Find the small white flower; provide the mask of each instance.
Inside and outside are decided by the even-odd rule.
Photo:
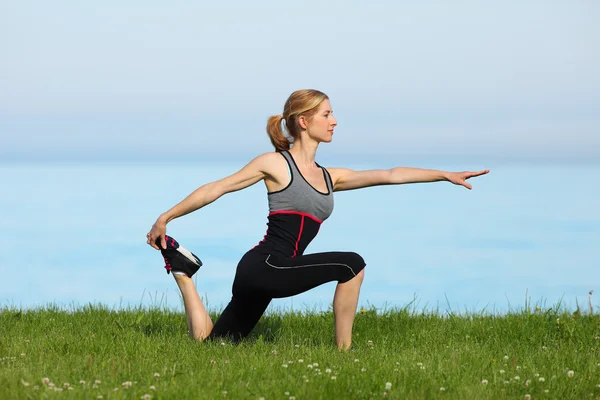
[[[526,380],[524,385],[526,386],[524,387],[529,387],[531,381],[529,379],[527,380]]]
[[[574,372],[573,370],[569,370],[567,373],[568,377],[572,377],[574,376]]]
[[[98,395],[97,398],[98,399],[103,399],[103,396],[102,395]]]
[[[331,369],[328,368],[324,371],[328,374],[332,372]]]
[[[545,378],[543,377],[539,377],[539,382],[545,382]]]
[[[499,373],[501,374],[504,374],[505,372],[505,371],[501,369],[500,371],[499,369]]]
[[[308,364],[307,367],[307,368],[312,369],[313,369],[313,365],[312,364]]]
[[[392,383],[390,382],[386,382],[385,386],[385,390],[391,390],[392,386]]]
[[[545,393],[549,393],[549,389],[545,389],[544,392]]]
[[[291,393],[286,391],[284,394],[285,396],[289,396],[290,394]]]
[[[71,391],[75,389],[71,386],[69,387],[68,388],[69,391]]]
[[[509,359],[508,355],[505,355],[504,358],[504,360],[508,360]]]
[[[298,362],[298,363],[302,363],[305,361],[303,359],[299,359]]]
[[[520,381],[520,377],[519,376],[515,376],[513,379],[518,381],[519,379]]]
[[[55,384],[53,382],[49,382],[48,385],[49,388],[51,389],[55,387]]]
[[[283,369],[284,368],[288,368],[288,365],[286,364],[282,364]]]
[[[30,386],[30,383],[21,379],[21,384],[22,382],[23,386],[27,387]]]
[[[506,380],[504,382],[505,386],[506,384],[510,384],[510,381]]]
[[[153,385],[149,387],[150,390],[155,391],[156,389],[157,388]]]
[[[297,348],[301,347],[297,344],[295,344],[295,347]]]
[[[534,376],[535,377],[539,377],[540,374],[539,373],[535,373]]]
[[[289,400],[296,400],[295,396],[291,396],[290,395]]]
[[[97,385],[101,384],[101,381],[99,380],[95,380],[94,384]]]
[[[488,380],[484,379],[480,382],[484,385],[487,385],[488,384]]]
[[[160,374],[157,372],[155,372],[153,376],[156,378],[160,377]]]
[[[364,368],[361,368],[361,372],[366,372],[366,368],[362,367]]]
[[[444,387],[440,387],[440,391],[444,391],[447,389]]]
[[[25,353],[21,353],[20,356],[22,358],[26,356],[26,354]]]
[[[223,342],[220,343],[222,344],[220,345],[225,346],[225,343]]]
[[[354,359],[355,364],[356,363],[359,362],[359,359]]]
[[[336,376],[332,376],[331,379],[331,380],[335,380],[338,378]]]
[[[42,379],[42,383],[45,385],[48,385],[50,382],[49,378],[46,377]]]
[[[547,347],[546,346],[542,346],[542,350],[547,350]]]
[[[118,386],[117,388],[116,386],[113,390],[114,392],[118,392],[119,390]]]
[[[80,382],[79,383],[83,385],[87,384],[86,383],[86,381],[84,380],[80,380]]]
[[[228,392],[227,391],[223,391],[222,394],[224,397],[227,396]]]
[[[275,348],[274,351],[273,349],[271,353],[274,355],[278,354],[277,353],[277,351]]]
[[[521,368],[518,364],[516,367],[516,370],[520,370]]]
[[[149,394],[145,394],[140,398],[143,400],[149,400],[151,399],[151,395]]]
[[[63,388],[55,387],[54,390],[58,392],[62,392],[63,390]]]
[[[313,363],[314,368],[315,367],[318,367],[320,365],[317,363]]]
[[[423,365],[423,363],[419,362],[416,364],[418,367],[422,367]]]
[[[70,387],[70,384],[68,383],[63,383],[63,388],[68,389],[66,388]]]
[[[531,399],[531,395],[529,394],[525,394],[524,398],[525,400],[529,400]]]

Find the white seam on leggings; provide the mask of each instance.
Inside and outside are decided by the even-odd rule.
[[[282,269],[301,268],[315,266],[335,266],[333,265],[343,266],[347,267],[352,272],[353,276],[357,276],[356,275],[350,266],[346,264],[338,263],[332,263],[312,264],[295,266],[291,266],[287,267],[276,266],[272,264],[268,261],[271,255],[270,253],[265,260],[265,263],[270,266],[277,269]]]

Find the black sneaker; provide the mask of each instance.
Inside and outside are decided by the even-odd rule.
[[[160,237],[155,241],[160,250],[165,262],[165,268],[168,274],[172,272],[184,272],[188,277],[192,277],[202,265],[201,260],[191,252],[182,246],[173,238],[166,235],[165,238],[167,249],[161,249]]]

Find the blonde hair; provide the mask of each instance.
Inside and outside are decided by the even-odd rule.
[[[267,133],[276,151],[280,152],[285,150],[289,150],[292,142],[284,134],[282,128],[282,123],[285,119],[285,128],[290,138],[295,140],[300,133],[301,129],[298,123],[298,117],[302,115],[311,118],[317,111],[319,106],[323,101],[328,99],[327,95],[317,90],[308,89],[294,91],[288,98],[284,106],[283,114],[269,117],[266,128]]]

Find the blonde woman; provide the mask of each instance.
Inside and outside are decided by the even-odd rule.
[[[328,96],[318,90],[297,90],[287,99],[282,114],[269,117],[266,130],[276,150],[258,156],[237,172],[220,180],[203,185],[158,218],[147,235],[147,244],[162,252],[168,273],[172,272],[183,297],[190,335],[196,340],[223,337],[239,340],[247,336],[263,314],[272,299],[296,295],[328,282],[337,281],[333,304],[336,344],[339,349],[346,350],[351,346],[352,329],[366,262],[355,252],[329,252],[305,254],[306,249],[334,208],[334,192],[383,185],[446,181],[472,189],[467,179],[485,174],[490,170],[474,172],[451,172],[403,167],[386,170],[355,171],[343,168],[325,168],[314,161],[319,143],[331,143],[337,123]],[[238,264],[232,290],[232,299],[214,324],[203,305],[191,278],[202,264],[198,258],[166,234],[166,225],[171,221],[208,205],[227,193],[244,189],[262,180],[266,187],[269,206],[268,227],[263,239],[243,256]],[[284,134],[282,127],[284,122],[288,138]]]

